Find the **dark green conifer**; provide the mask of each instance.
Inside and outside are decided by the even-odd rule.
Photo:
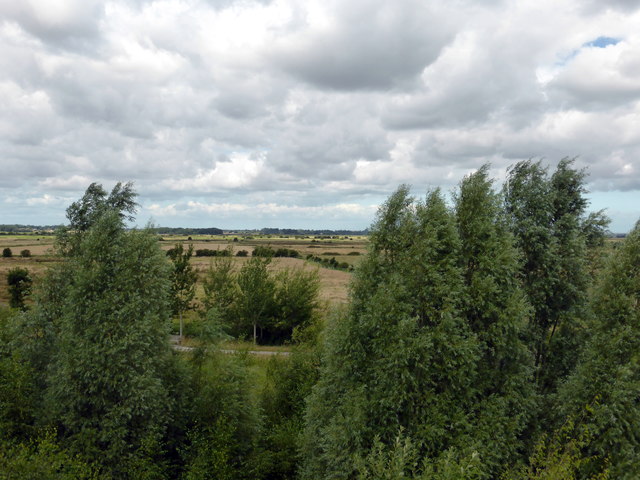
[[[582,452],[585,457],[596,457],[595,461],[588,462],[582,472],[585,478],[609,467],[611,478],[622,479],[635,479],[640,477],[640,367],[640,222],[635,227],[609,261],[595,290],[591,304],[594,316],[593,335],[575,372],[560,389],[560,404],[564,413],[581,419],[590,433],[588,447],[583,447]]]
[[[492,189],[492,183],[487,174],[488,165],[464,178],[455,199],[456,218],[461,242],[460,254],[465,288],[463,299],[463,311],[470,328],[477,337],[480,347],[480,357],[477,364],[477,379],[473,387],[477,399],[474,406],[475,416],[469,439],[478,451],[485,470],[494,474],[509,462],[515,460],[522,449],[521,435],[531,412],[533,391],[531,385],[533,367],[532,356],[525,343],[524,334],[531,310],[521,287],[519,255],[501,209],[501,199]]]

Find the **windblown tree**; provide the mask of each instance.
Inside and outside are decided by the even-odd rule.
[[[495,475],[500,468],[517,459],[523,446],[520,438],[532,412],[533,390],[531,386],[533,367],[532,355],[527,347],[524,336],[531,311],[521,284],[520,271],[520,256],[502,210],[500,197],[492,189],[492,182],[488,177],[488,165],[462,180],[455,198],[455,211],[461,246],[460,251],[465,289],[462,302],[462,310],[469,327],[479,341],[480,355],[477,364],[477,377],[473,388],[477,397],[474,409],[476,417],[468,439],[474,443],[485,469]]]
[[[74,250],[82,240],[84,233],[88,230],[108,211],[115,212],[118,218],[123,222],[127,220],[133,220],[137,205],[135,199],[138,195],[133,189],[133,184],[129,182],[125,184],[118,182],[108,195],[101,184],[92,183],[87,189],[81,199],[73,203],[67,208],[66,213],[69,225],[57,230],[58,249],[64,255],[72,255]]]
[[[414,204],[407,187],[400,187],[381,208],[371,231],[369,253],[356,274],[350,310],[346,318],[336,321],[329,332],[320,379],[309,399],[303,447],[302,479],[352,478],[356,474],[356,459],[366,457],[379,441],[390,445],[399,434],[412,439],[419,447],[421,456],[436,458],[451,449],[466,453],[462,436],[468,432],[477,364],[481,353],[480,345],[464,318],[460,303],[464,288],[464,281],[459,262],[460,243],[454,217],[438,191],[431,192],[424,203]]]
[[[51,320],[54,332],[54,350],[48,376],[46,397],[51,421],[59,426],[63,443],[76,453],[103,466],[104,472],[116,478],[128,478],[140,471],[157,472],[152,454],[159,452],[170,401],[163,384],[163,372],[170,354],[167,340],[169,313],[169,268],[154,236],[144,232],[125,230],[124,221],[135,207],[130,201],[135,196],[128,183],[124,190],[117,185],[108,199],[100,186],[93,184],[80,202],[76,202],[67,211],[71,226],[64,234],[62,245],[65,261],[45,279],[45,290],[50,292],[40,297],[34,309],[34,316]]]
[[[563,159],[559,163],[555,172],[550,177],[547,170],[540,162],[527,161],[520,162],[510,169],[504,189],[506,209],[518,248],[522,251],[524,258],[522,270],[524,277],[524,287],[533,309],[533,314],[528,331],[529,342],[533,351],[536,371],[536,383],[540,392],[545,393],[553,392],[559,380],[566,376],[576,364],[577,353],[583,342],[581,318],[585,316],[586,295],[589,282],[587,266],[587,245],[596,243],[603,237],[607,223],[606,218],[599,212],[589,216],[584,215],[588,203],[585,197],[584,172],[572,168],[573,160]]]
[[[610,259],[595,290],[591,304],[594,317],[592,325],[594,333],[584,352],[576,371],[560,389],[560,406],[564,414],[581,420],[591,434],[587,445],[582,448],[583,456],[592,459],[582,466],[582,479],[609,468],[612,479],[640,479],[640,306],[640,221]]]

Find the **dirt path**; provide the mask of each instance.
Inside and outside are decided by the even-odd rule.
[[[195,347],[186,346],[178,344],[180,340],[178,335],[170,335],[170,342],[172,349],[182,352],[186,352],[193,351]],[[252,355],[265,356],[272,356],[276,355],[289,356],[291,352],[272,351],[268,351],[248,350],[247,353]],[[220,352],[227,354],[233,354],[243,352],[246,350],[221,349]]]

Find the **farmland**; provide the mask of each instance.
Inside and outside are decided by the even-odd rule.
[[[232,233],[223,235],[158,235],[161,250],[167,251],[179,243],[186,245],[192,244],[195,251],[204,249],[215,250],[230,249],[237,270],[244,264],[257,246],[269,246],[275,249],[284,248],[299,252],[299,258],[274,258],[270,268],[277,271],[286,268],[318,269],[321,284],[320,299],[327,306],[346,303],[348,296],[348,286],[352,273],[340,269],[328,268],[305,258],[310,255],[329,260],[335,258],[336,262],[356,266],[366,252],[367,244],[367,236],[330,236],[245,235]],[[0,250],[11,248],[12,258],[0,258],[0,303],[7,305],[9,296],[5,279],[8,270],[18,267],[28,269],[34,279],[36,286],[48,266],[59,261],[54,248],[55,239],[54,235],[13,234],[0,236]],[[211,263],[211,257],[203,256],[193,256],[191,262],[201,279]],[[30,256],[25,258],[19,254],[24,250],[29,250]],[[243,250],[247,252],[248,257],[235,256]],[[197,299],[202,293],[202,287],[199,281]]]

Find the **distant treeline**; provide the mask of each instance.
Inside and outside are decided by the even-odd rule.
[[[224,234],[223,230],[214,227],[206,228],[187,228],[177,227],[173,228],[169,227],[156,227],[151,229],[154,233],[159,234],[184,235],[220,235]]]
[[[53,233],[53,231],[60,227],[59,225],[51,226],[43,226],[25,225],[13,224],[9,225],[5,224],[0,224],[0,235],[13,234],[22,234],[20,233],[31,234],[36,233],[44,235]]]
[[[356,231],[357,230],[317,230],[277,228],[264,228],[258,231],[260,234],[269,235],[368,235],[369,230],[368,229]]]

